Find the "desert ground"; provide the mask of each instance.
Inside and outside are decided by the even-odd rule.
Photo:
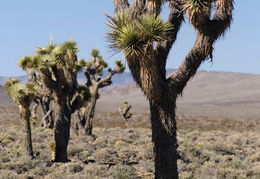
[[[153,152],[150,127],[148,102],[138,87],[134,84],[119,85],[110,87],[101,90],[95,114],[93,136],[77,136],[74,131],[73,123],[74,115],[71,127],[71,136],[68,151],[71,162],[65,164],[59,163],[50,163],[54,140],[52,130],[40,127],[41,112],[39,108],[38,120],[32,123],[32,131],[35,159],[32,160],[24,155],[23,136],[23,127],[19,117],[18,108],[0,87],[0,178],[29,178],[63,178],[110,179],[153,178],[154,174],[153,159]],[[177,105],[177,117],[179,152],[178,166],[181,179],[201,178],[206,179],[242,178],[255,179],[260,178],[260,90],[260,75],[227,73],[212,73],[200,71],[187,86]],[[130,128],[126,127],[124,120],[119,116],[118,108],[125,101],[132,105],[132,116],[129,120]]]

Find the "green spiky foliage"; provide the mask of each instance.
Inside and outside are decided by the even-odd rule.
[[[183,4],[183,8],[186,12],[189,20],[193,25],[196,29],[200,29],[201,26],[205,26],[209,19],[210,19],[211,11],[212,0],[184,0]]]
[[[21,58],[18,63],[18,65],[21,69],[25,70],[27,68],[32,68],[34,66],[34,62],[33,57],[29,56],[24,56],[26,57]]]
[[[49,45],[43,48],[37,47],[36,54],[41,55],[50,55],[55,47],[56,47],[54,44],[50,43]]]
[[[91,53],[92,57],[95,58],[99,57],[100,55],[99,54],[99,50],[97,49],[93,49]]]
[[[86,106],[89,101],[91,97],[91,94],[89,88],[85,85],[79,85],[77,88],[76,93],[76,97],[72,102],[73,112],[74,112],[82,107]]]
[[[122,60],[116,60],[115,62],[116,68],[115,66],[115,71],[118,73],[123,73],[125,69],[125,67],[123,63],[122,64]]]
[[[11,97],[10,91],[11,93],[11,87],[16,84],[20,82],[20,80],[16,78],[11,78],[13,79],[8,79],[8,81],[3,85],[5,86],[3,86],[7,94],[7,95]]]
[[[59,67],[63,67],[67,69],[69,69],[75,72],[81,71],[84,66],[86,65],[84,61],[84,60],[77,62],[77,58],[76,54],[78,51],[78,47],[76,42],[72,41],[67,41],[60,45],[50,44],[45,47],[37,47],[36,52],[35,50],[36,55],[32,56],[26,56],[20,59],[18,63],[20,68],[24,70],[27,68],[33,69],[37,71],[40,69],[44,69],[47,70],[52,71],[53,68]]]
[[[23,103],[24,100],[28,100],[32,101],[33,98],[36,94],[38,90],[38,87],[36,83],[31,82],[25,85],[21,83],[20,83],[19,79],[10,79],[9,81],[5,83],[4,88],[8,96],[10,96],[15,102],[19,104]]]
[[[166,32],[172,29],[174,27],[170,23],[164,22],[161,17],[154,14],[147,14],[143,16],[140,16],[136,19],[131,18],[128,14],[122,13],[117,15],[114,17],[109,17],[109,20],[107,24],[111,29],[109,33],[107,33],[107,38],[110,43],[110,47],[118,52],[120,51],[124,51],[125,55],[129,55],[143,51],[143,47],[146,46],[164,41],[167,39]]]
[[[78,86],[77,90],[78,96],[82,99],[80,100],[84,101],[88,102],[91,96],[91,94],[89,88],[84,85],[79,85],[81,86]]]

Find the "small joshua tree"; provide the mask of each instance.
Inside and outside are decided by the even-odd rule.
[[[34,67],[35,64],[34,63],[35,61],[32,56],[25,56],[19,60],[18,65],[19,67],[27,73],[28,78],[28,82],[33,82],[37,83],[40,88],[41,86],[41,93],[39,93],[35,96],[34,100],[35,104],[33,108],[32,109],[32,118],[37,119],[36,115],[36,111],[39,105],[40,105],[44,114],[43,118],[42,119],[42,126],[46,128],[53,128],[54,121],[52,113],[53,112],[50,106],[52,99],[51,91],[49,89],[45,88],[44,87],[44,86],[39,78],[38,74],[37,76],[37,71]],[[40,49],[42,48],[37,47]]]
[[[125,123],[128,128],[130,127],[128,122],[128,118],[129,120],[132,116],[133,115],[129,112],[132,106],[127,103],[129,102],[125,101],[123,104],[123,106],[119,107],[119,112],[121,116],[122,116],[125,121]]]
[[[92,53],[92,59],[91,61],[87,61],[81,60],[80,62],[85,69],[84,73],[87,79],[87,81],[86,85],[90,90],[92,96],[91,97],[90,101],[87,106],[83,107],[82,109],[78,111],[78,116],[79,120],[76,124],[76,131],[78,134],[77,129],[79,129],[83,130],[83,134],[86,135],[92,135],[92,133],[93,123],[92,123],[95,111],[96,103],[96,102],[99,97],[99,89],[112,84],[112,76],[118,73],[122,73],[125,69],[124,65],[122,64],[121,60],[119,60],[115,61],[115,67],[113,70],[109,68],[108,70],[108,74],[103,78],[102,79],[103,71],[107,68],[107,64],[105,61],[101,55],[100,57],[99,50],[97,49],[93,49],[91,55]]]
[[[20,118],[22,121],[24,125],[25,135],[25,150],[27,155],[33,158],[33,150],[31,132],[30,117],[31,115],[30,106],[38,90],[38,87],[36,83],[30,82],[29,83],[25,85],[21,83],[18,79],[9,79],[9,81],[5,83],[4,87],[6,91],[7,95],[9,95],[19,107]]]

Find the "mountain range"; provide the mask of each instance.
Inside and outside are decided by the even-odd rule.
[[[232,72],[216,72],[198,71],[196,75],[190,80],[185,88],[182,96],[177,100],[177,115],[186,116],[208,117],[219,118],[251,119],[260,119],[260,74],[230,73]],[[139,87],[134,82],[130,72],[123,72],[125,73],[115,75],[112,79],[114,85],[101,89],[100,92],[101,96],[97,104],[97,110],[108,112],[110,111],[115,112],[123,103],[125,101],[132,105],[131,113],[149,113],[149,107],[148,102]],[[14,105],[11,99],[5,95],[3,88],[0,86],[0,106]],[[79,74],[78,79],[79,83],[85,83],[85,78],[83,74]],[[26,76],[19,76],[18,78],[25,83],[26,79]],[[4,85],[5,80],[0,77],[0,85]],[[170,69],[166,71],[169,74],[174,73],[174,69]]]

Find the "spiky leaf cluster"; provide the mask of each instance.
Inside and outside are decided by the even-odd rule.
[[[185,0],[183,3],[183,10],[187,13],[189,21],[197,28],[202,25],[204,25],[206,21],[210,19],[211,12],[212,0]]]
[[[115,70],[117,73],[121,73],[124,72],[125,68],[125,67],[122,62],[122,60],[116,60],[115,63],[116,65]]]
[[[38,90],[38,85],[32,82],[31,82],[25,85],[21,83],[20,82],[18,79],[10,79],[9,81],[5,83],[4,87],[8,96],[10,96],[15,102],[19,103],[24,100],[32,99],[32,97],[36,94]]]
[[[21,69],[25,70],[27,68],[33,68],[34,64],[33,59],[33,57],[29,56],[25,56],[18,61],[18,65]]]
[[[166,32],[172,29],[172,25],[168,23],[163,21],[160,16],[158,16],[155,14],[147,14],[143,16],[140,16],[136,19],[131,18],[128,14],[122,13],[123,14],[118,14],[114,17],[109,17],[109,20],[107,24],[111,31],[107,35],[108,40],[111,44],[110,47],[118,52],[123,51],[127,55],[142,49],[143,46],[163,41],[167,39]]]
[[[84,66],[88,69],[95,73],[96,74],[100,76],[102,76],[103,70],[105,67],[106,69],[108,65],[107,64],[103,57],[99,54],[99,50],[98,49],[94,49],[91,51],[92,59],[90,62],[89,60],[85,62]]]
[[[89,88],[84,85],[79,85],[81,86],[78,86],[77,92],[79,97],[82,99],[80,100],[87,101],[90,99],[91,95]]]
[[[101,55],[99,55],[99,50],[97,49],[93,49],[91,53],[92,57],[96,58]]]
[[[83,62],[77,63],[77,58],[76,54],[78,51],[78,47],[75,41],[67,41],[62,44],[58,45],[50,44],[47,46],[42,48],[37,46],[36,55],[32,56],[26,56],[20,59],[18,65],[24,70],[27,68],[31,68],[37,70],[44,68],[46,69],[50,69],[56,66],[67,69],[69,68],[74,70],[75,71],[80,71],[85,64],[81,64]]]
[[[55,47],[57,46],[55,45],[51,43],[52,44],[50,44],[47,46],[43,48],[37,47],[39,49],[36,50],[36,54],[41,55],[50,55]]]
[[[12,86],[17,84],[20,83],[20,80],[16,78],[12,78],[14,79],[10,79],[3,85],[5,86],[3,86],[8,96],[12,96],[11,95],[10,93],[11,89]]]

